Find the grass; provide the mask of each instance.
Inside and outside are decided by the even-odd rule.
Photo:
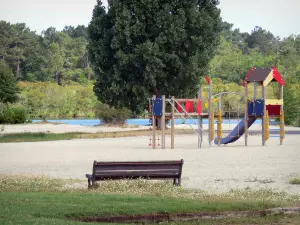
[[[81,135],[81,133],[65,133],[61,134],[49,133],[17,133],[15,134],[7,134],[0,136],[0,143],[19,142],[32,142],[45,141],[64,140],[69,140],[74,139]]]
[[[300,176],[296,177],[294,177],[289,179],[289,183],[292,184],[296,185],[300,185]]]
[[[82,133],[78,132],[64,133],[58,133],[60,134],[54,133],[22,133],[4,134],[0,136],[0,143],[21,142],[30,142],[47,141],[64,140],[81,139],[85,139],[108,138],[128,137],[139,136],[150,136],[151,134],[151,130],[133,130],[131,131],[106,132],[96,133]],[[192,131],[183,129],[184,130],[176,130],[176,134],[188,134],[192,133]],[[169,129],[166,133],[167,134],[171,133]]]
[[[212,195],[202,191],[190,190],[173,186],[167,182],[154,182],[141,180],[133,181],[113,181],[103,182],[100,189],[87,190],[86,186],[77,189],[71,188],[82,181],[76,180],[70,180],[52,179],[42,176],[6,176],[2,175],[0,178],[0,225],[13,224],[20,224],[24,225],[35,224],[58,224],[62,225],[67,224],[88,224],[79,222],[66,220],[66,217],[95,216],[122,215],[129,215],[149,213],[170,212],[194,212],[207,211],[214,212],[225,211],[248,210],[265,209],[280,206],[294,206],[300,203],[300,196],[290,196],[284,193],[275,193],[269,190],[233,190],[228,193],[216,195]],[[284,224],[299,224],[300,220],[299,216],[273,216],[265,218],[239,219],[230,219],[214,221],[201,221],[201,224],[229,224],[258,223],[258,224],[284,221]],[[187,221],[189,222],[163,223],[164,224],[199,224],[199,221],[195,222]]]

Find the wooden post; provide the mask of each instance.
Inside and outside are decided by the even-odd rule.
[[[245,146],[247,146],[248,142],[248,84],[249,83],[245,82],[245,113],[244,117],[245,123],[244,130],[245,128],[244,132],[245,136]]]
[[[175,98],[176,97],[172,96],[171,101],[172,105],[171,103],[172,107],[171,105],[171,149],[174,149],[175,131],[175,121],[174,117],[175,109],[174,110],[175,104]]]
[[[284,105],[282,104],[280,108],[280,145],[284,144],[283,143],[283,140],[285,135],[284,126],[285,126],[284,123]],[[283,103],[283,88],[284,88],[281,84],[280,87],[280,98],[282,101]]]
[[[201,148],[202,147],[203,135],[202,129],[203,129],[202,115],[198,115],[198,124],[199,122],[198,127],[198,148]],[[203,109],[203,101],[202,90],[202,86],[199,90],[198,96],[198,100],[200,100],[202,105],[201,109]]]
[[[262,98],[264,101],[263,109],[262,124],[262,146],[265,146],[265,125],[266,115],[265,100],[265,87],[262,83]]]
[[[162,134],[161,139],[161,148],[164,149],[165,149],[165,125],[166,127],[165,120],[165,114],[166,106],[165,95],[163,95],[162,98],[162,109],[161,124],[161,133],[162,131],[161,136]]]
[[[153,95],[152,100],[152,127],[153,125],[152,132],[152,148],[155,149],[156,149],[156,116],[154,116],[154,102],[156,98],[156,95]]]
[[[208,140],[209,138],[209,147],[211,147],[212,131],[213,130],[212,126],[213,122],[210,120],[214,119],[211,117],[213,116],[212,113],[212,108],[213,110],[212,103],[212,81],[210,78],[209,89],[209,124],[208,122],[209,126],[208,124],[209,128],[208,126],[209,131],[209,135]]]

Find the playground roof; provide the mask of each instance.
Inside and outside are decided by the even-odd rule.
[[[257,68],[253,67],[249,72],[246,77],[244,81],[244,85],[245,83],[258,82],[262,82],[263,85],[266,86],[271,82],[275,82],[277,81],[281,86],[285,86],[285,82],[283,78],[279,72],[278,71],[276,67],[270,68]]]

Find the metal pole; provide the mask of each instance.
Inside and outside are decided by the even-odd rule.
[[[213,127],[212,129],[213,122],[210,120],[214,119],[211,117],[213,116],[212,113],[212,107],[213,109],[212,104],[212,81],[210,78],[209,89],[209,126],[208,124],[209,128],[209,147],[211,147],[212,133]]]
[[[174,133],[175,129],[174,129],[175,127],[175,121],[174,117],[175,109],[174,110],[175,104],[175,98],[176,97],[172,96],[171,101],[172,102],[171,109],[171,149],[174,149],[174,145],[175,131]]]
[[[164,94],[162,97],[162,109],[161,124],[161,133],[162,131],[161,136],[162,134],[161,141],[162,141],[161,145],[161,149],[165,149],[165,125],[166,127],[165,120],[165,111],[166,107],[165,96]]]
[[[222,95],[220,95],[218,105],[218,119],[217,130],[218,146],[222,145],[221,144],[222,134]]]
[[[245,82],[245,116],[244,114],[245,122],[244,130],[245,136],[245,146],[247,146],[248,142],[248,84],[249,83]]]
[[[262,146],[265,146],[265,125],[266,115],[265,100],[265,87],[262,83],[262,99],[264,100],[263,109],[262,124]]]
[[[155,149],[156,149],[156,116],[154,114],[154,104],[156,97],[156,95],[153,95],[152,100],[152,127],[153,125],[152,132],[152,148]]]
[[[202,146],[202,140],[203,136],[202,129],[202,115],[198,115],[198,134],[199,132],[198,139],[198,148],[201,148]],[[203,104],[202,99],[203,98],[202,93],[202,87],[200,87],[198,95],[198,101],[199,99],[198,104],[200,100],[201,104]],[[202,105],[201,109],[203,109],[202,107],[204,106]]]

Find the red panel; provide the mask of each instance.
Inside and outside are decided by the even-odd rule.
[[[274,79],[278,80],[277,81],[281,86],[285,86],[286,84],[286,83],[283,78],[279,72],[276,67],[273,67],[273,75]]]
[[[207,75],[205,78],[207,82],[208,86],[210,83],[210,79]]]
[[[198,104],[196,110],[197,108],[197,113],[200,114],[202,113],[202,101],[200,100],[198,100]]]
[[[266,108],[268,112],[269,116],[279,116],[280,114],[280,105],[266,105]]]
[[[186,111],[187,113],[192,112],[194,112],[194,102],[192,101],[186,100]]]
[[[181,112],[183,111],[181,106],[181,102],[178,101],[178,103],[176,103],[178,112],[182,113]]]
[[[244,81],[242,85],[245,86],[247,78],[250,77],[250,76],[253,71],[254,69],[255,71],[255,67],[252,67],[251,69],[246,76]]]

